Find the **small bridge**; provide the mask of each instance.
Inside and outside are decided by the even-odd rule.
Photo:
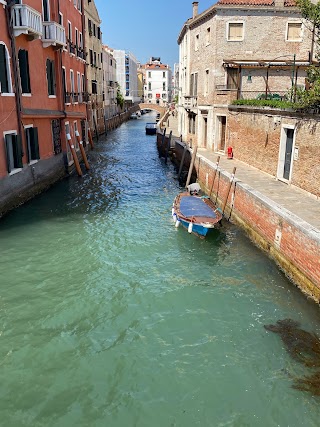
[[[148,103],[140,103],[139,106],[140,109],[151,109],[158,112],[162,116],[163,116],[166,110],[166,108],[162,106],[156,105],[158,104]]]

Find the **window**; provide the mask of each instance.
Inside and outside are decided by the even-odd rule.
[[[211,31],[210,27],[208,27],[206,33],[206,45],[209,45],[211,41]]]
[[[68,21],[68,39],[71,43],[72,41],[72,30],[71,23],[72,22]]]
[[[149,82],[148,85],[148,90],[151,90],[151,82]]]
[[[166,72],[163,72],[163,78],[166,78]]]
[[[244,38],[244,26],[243,22],[229,22],[228,25],[228,33],[227,37],[228,41],[242,41]]]
[[[66,71],[64,67],[62,67],[62,82],[64,93],[65,103],[66,103],[70,102],[68,101],[66,91],[67,93],[66,80]]]
[[[90,19],[88,19],[88,27],[89,35],[92,36],[92,23]]]
[[[197,89],[198,77],[198,73],[194,73],[190,75],[190,96],[197,96]]]
[[[151,78],[151,72],[149,70],[148,74],[148,78]]]
[[[64,26],[63,25],[63,15],[60,11],[59,13],[59,21],[58,21],[60,25]]]
[[[74,84],[74,71],[72,70],[70,70],[70,85],[71,95],[73,99],[74,97],[74,91],[75,93]]]
[[[93,65],[93,50],[91,49],[89,49],[90,64],[92,67]]]
[[[78,49],[78,30],[79,29],[75,28],[75,44]]]
[[[26,50],[20,49],[18,55],[19,65],[20,75],[21,89],[23,94],[31,93],[30,81],[29,70],[28,55],[28,51]]]
[[[197,51],[199,48],[199,35],[198,33],[195,37],[195,50]]]
[[[92,80],[92,94],[97,94],[97,82],[96,80]]]
[[[12,91],[11,78],[10,74],[9,57],[8,52],[6,47],[4,44],[0,44],[0,92],[3,93],[11,93]]]
[[[162,96],[163,99],[167,98],[166,97],[166,93],[163,93]]]
[[[207,95],[208,95],[209,89],[209,70],[207,70],[209,69],[205,70],[205,83],[204,94]]]
[[[167,83],[163,82],[163,89],[165,92],[166,88],[166,84]]]
[[[288,23],[287,26],[287,35],[286,40],[289,41],[301,41],[302,39],[302,24],[300,23],[294,22],[296,23]]]
[[[148,98],[151,99],[152,99],[152,93],[148,93]]]
[[[25,127],[25,132],[27,148],[28,163],[39,160],[40,158],[39,150],[38,135],[38,128],[34,127]]]
[[[55,69],[55,65],[53,60],[47,59],[46,64],[47,81],[48,89],[48,95],[50,96],[54,96],[56,93],[56,88]]]
[[[42,0],[42,8],[43,14],[42,12],[43,18],[43,20],[47,22],[50,21],[50,13],[49,0]]]
[[[5,147],[6,153],[7,167],[8,173],[18,170],[23,168],[22,158],[23,158],[22,148],[21,137],[14,132],[5,134]]]

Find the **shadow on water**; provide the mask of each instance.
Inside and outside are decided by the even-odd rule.
[[[291,319],[286,319],[282,320],[278,320],[275,325],[264,325],[266,330],[279,334],[289,355],[296,361],[310,369],[315,368],[320,368],[320,339],[316,334],[299,328],[299,323]],[[299,390],[309,392],[315,396],[320,396],[320,372],[319,370],[309,375],[305,375],[299,378],[295,378],[292,387]]]

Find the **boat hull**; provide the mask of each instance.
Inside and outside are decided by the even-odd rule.
[[[187,232],[195,234],[203,238],[207,236],[212,230],[218,227],[222,218],[222,215],[220,211],[208,197],[191,196],[189,193],[182,193],[175,198],[172,211],[172,214],[177,226],[181,225],[189,230]]]

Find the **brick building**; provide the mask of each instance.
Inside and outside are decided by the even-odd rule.
[[[100,26],[101,22],[94,0],[84,0],[85,24],[85,37],[87,60],[87,85],[89,94],[88,111],[88,117],[90,128],[96,132],[101,133],[105,132],[104,111],[104,95],[105,97],[103,81],[103,55],[102,34]]]
[[[231,142],[228,121],[228,106],[233,99],[253,99],[273,96],[277,98],[290,97],[290,92],[293,87],[301,87],[305,85],[306,68],[314,58],[313,35],[294,3],[288,0],[222,0],[202,13],[198,14],[198,2],[193,2],[193,16],[184,24],[178,39],[180,52],[179,65],[179,131],[184,139],[194,144],[224,153]]]
[[[66,137],[69,133],[77,149],[75,134],[77,129],[84,138],[86,125],[86,106],[83,98],[85,67],[82,31],[83,26],[82,1],[70,2],[28,0],[23,2],[4,2],[0,10],[1,37],[0,44],[0,109],[1,113],[0,136],[0,214],[31,197],[64,175],[66,171],[74,165]]]

